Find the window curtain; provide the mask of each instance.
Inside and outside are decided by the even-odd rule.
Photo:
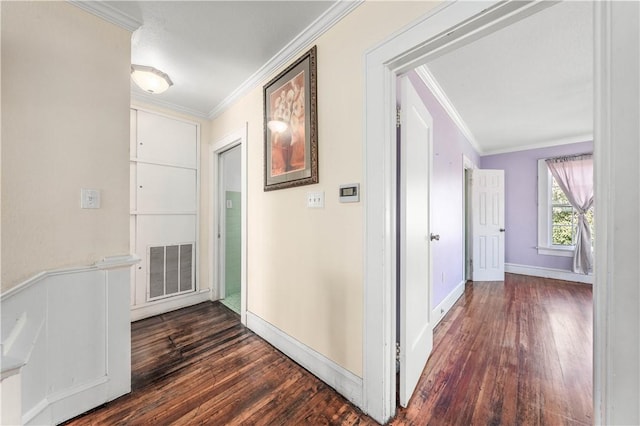
[[[549,169],[559,186],[563,190],[571,204],[578,213],[578,220],[576,234],[575,249],[573,261],[573,272],[587,274],[592,270],[593,260],[590,228],[585,218],[585,214],[593,204],[593,158],[591,153],[576,156],[554,158],[545,160]]]

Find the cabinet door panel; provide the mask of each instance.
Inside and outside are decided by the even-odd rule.
[[[181,165],[196,168],[196,125],[141,111],[137,111],[137,157],[141,160]]]

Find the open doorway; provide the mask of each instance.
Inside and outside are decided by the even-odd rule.
[[[247,197],[246,160],[247,156],[246,139],[246,126],[211,145],[209,152],[210,193],[209,206],[209,235],[210,243],[209,250],[210,280],[212,292],[211,300],[219,300],[230,309],[239,314],[242,324],[246,325],[247,297],[246,271],[247,259]]]
[[[241,309],[241,217],[242,194],[241,183],[241,148],[239,144],[218,155],[219,169],[218,211],[219,223],[218,235],[219,253],[218,260],[219,270],[220,298],[222,303],[230,309],[239,314]]]
[[[449,5],[427,19],[432,25],[424,25],[424,34],[419,36],[416,28],[392,38],[367,54],[367,99],[376,100],[366,104],[366,170],[373,169],[381,160],[390,172],[377,177],[374,173],[366,173],[369,190],[366,207],[367,227],[373,229],[387,229],[380,213],[391,209],[398,196],[393,180],[396,175],[394,154],[388,148],[394,144],[394,134],[390,130],[388,120],[395,106],[396,94],[392,79],[448,52],[532,15],[549,6],[540,4],[512,4],[474,10],[472,5]],[[383,312],[381,321],[365,313],[365,355],[364,377],[366,396],[377,402],[378,406],[369,405],[366,409],[376,417],[384,420],[394,411],[392,399],[388,397],[390,390],[395,389],[395,375],[390,374],[388,337],[396,325],[393,320],[397,318],[393,309],[398,305],[387,302],[398,297],[395,291],[396,287],[390,283],[396,255],[394,250],[398,236],[386,231],[382,245],[372,242],[367,244],[365,302],[369,312]],[[464,252],[465,239],[464,214],[462,194],[464,190],[464,168],[454,165],[461,178],[455,183],[462,196],[456,208],[461,216],[455,218],[458,229],[463,228],[459,238],[461,248],[459,252],[460,262],[455,262],[458,274],[467,279]],[[434,291],[438,288],[438,282],[446,282],[449,277],[447,271],[434,274]],[[386,367],[382,370],[374,368],[381,363]],[[441,34],[427,27],[440,28]],[[434,159],[443,154],[435,150]],[[378,383],[382,386],[366,386]],[[452,163],[443,163],[451,167]]]

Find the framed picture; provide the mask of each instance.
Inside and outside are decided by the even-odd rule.
[[[264,189],[266,191],[318,183],[317,89],[316,48],[315,46],[264,86],[264,142],[265,146],[264,173],[265,178]]]

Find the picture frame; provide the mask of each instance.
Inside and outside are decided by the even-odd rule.
[[[263,87],[264,109],[264,191],[276,190],[318,183],[318,141],[317,118],[317,65],[316,46],[313,47],[270,81]]]

